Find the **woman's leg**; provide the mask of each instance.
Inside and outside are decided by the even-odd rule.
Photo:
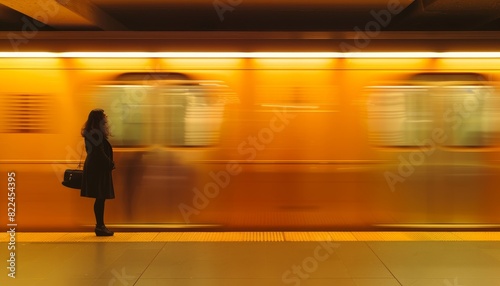
[[[104,211],[105,199],[103,198],[96,198],[96,200],[94,206],[94,211],[96,219],[96,227],[95,232],[97,236],[111,236],[115,233],[114,232],[109,230],[105,227],[104,220]]]
[[[104,213],[105,199],[103,198],[96,198],[96,200],[94,204],[94,210],[96,221],[96,226],[99,227],[103,227],[104,225]]]

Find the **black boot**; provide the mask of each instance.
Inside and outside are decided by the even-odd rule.
[[[95,231],[96,236],[113,236],[114,234],[114,232],[106,228],[107,227],[103,225],[101,226],[96,226]]]

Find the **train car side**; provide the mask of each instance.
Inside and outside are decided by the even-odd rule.
[[[370,87],[381,87],[380,82],[391,82],[392,86],[383,90],[406,107],[393,113],[407,121],[410,104],[405,92],[395,91],[394,86],[408,85],[408,79],[417,74],[471,73],[484,76],[492,99],[498,98],[499,59],[354,59],[334,58],[315,59],[243,58],[186,59],[178,58],[137,58],[119,59],[97,58],[11,58],[2,62],[1,76],[6,80],[1,91],[3,113],[0,146],[2,153],[0,173],[15,171],[18,180],[17,219],[21,230],[81,230],[93,224],[92,201],[78,196],[78,191],[64,188],[61,184],[63,170],[77,166],[84,143],[79,133],[89,111],[97,106],[109,112],[112,127],[130,130],[113,137],[116,159],[115,184],[118,198],[106,204],[106,217],[110,224],[204,225],[228,229],[369,229],[387,225],[497,224],[500,219],[494,203],[500,199],[494,188],[497,183],[498,142],[497,131],[491,130],[488,143],[480,146],[444,144],[426,145],[435,148],[435,152],[420,152],[421,146],[380,145],[374,140],[370,109]],[[442,127],[447,117],[452,125],[479,117],[482,125],[497,122],[496,101],[489,99],[490,113],[481,113],[458,99],[462,105],[448,112],[441,93],[422,104],[422,110],[432,110],[431,133],[416,132],[420,127],[408,127],[423,142],[434,139],[432,130]],[[117,77],[127,73],[139,73],[144,77],[129,84],[120,83],[120,95],[113,97]],[[188,75],[193,84],[172,83],[157,76],[169,72]],[[224,106],[218,109],[206,101],[214,86],[224,86],[227,95],[214,100]],[[171,94],[192,96],[176,114],[168,99]],[[452,129],[443,129],[435,138],[453,137]],[[468,123],[466,132],[476,132],[476,124]],[[209,135],[216,139],[208,143],[199,137]],[[175,141],[172,134],[181,134],[182,141]],[[459,82],[447,85],[458,91]]]

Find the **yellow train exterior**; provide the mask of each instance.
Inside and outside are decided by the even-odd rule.
[[[77,167],[83,148],[80,130],[91,108],[103,108],[109,116],[116,166],[114,173],[116,199],[107,203],[105,215],[109,225],[204,226],[225,229],[369,229],[387,227],[495,226],[500,223],[499,168],[500,104],[498,98],[499,58],[379,58],[305,57],[287,58],[271,57],[120,57],[76,57],[3,58],[1,62],[0,114],[0,170],[6,186],[8,172],[16,172],[16,221],[19,230],[81,230],[93,225],[92,200],[80,197],[78,191],[61,186],[63,170]],[[0,209],[7,221],[7,202]]]

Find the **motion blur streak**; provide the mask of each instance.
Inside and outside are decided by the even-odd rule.
[[[79,131],[90,109],[103,108],[109,117],[117,167],[114,176],[117,198],[107,204],[106,219],[110,224],[185,224],[179,205],[192,205],[197,192],[215,180],[211,174],[219,174],[234,163],[242,168],[199,213],[190,217],[192,225],[209,225],[227,229],[367,229],[382,225],[468,225],[475,227],[500,224],[499,191],[500,103],[499,99],[500,53],[393,53],[321,54],[305,52],[292,54],[270,53],[157,53],[25,54],[1,53],[0,124],[0,173],[16,171],[19,230],[77,230],[93,224],[92,201],[80,198],[78,192],[61,186],[63,169],[76,167],[84,147]],[[283,129],[276,118],[276,110],[293,113],[293,118]],[[278,128],[279,132],[266,137],[265,128]],[[1,204],[0,211],[6,213],[6,204]],[[248,148],[256,150],[249,159]]]

